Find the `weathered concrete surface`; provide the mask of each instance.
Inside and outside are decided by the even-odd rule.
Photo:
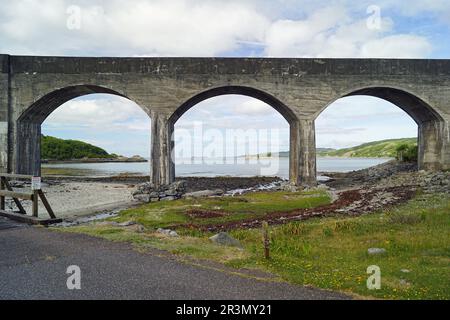
[[[9,101],[9,56],[0,55],[0,172],[8,172],[8,149],[9,145],[8,138],[9,137],[8,133]]]
[[[163,185],[168,185],[175,180],[175,166],[173,156],[173,142],[174,124],[168,121],[166,117],[156,112],[151,112],[151,137],[152,141],[151,146],[151,182],[154,186]]]
[[[134,101],[155,120],[153,126],[152,153],[154,164],[152,171],[152,181],[157,184],[173,181],[174,167],[169,155],[173,149],[173,142],[170,137],[175,123],[181,115],[198,102],[214,96],[226,94],[240,94],[254,97],[266,102],[283,115],[291,127],[291,180],[298,183],[315,184],[315,146],[314,120],[330,104],[341,97],[351,95],[369,95],[388,100],[403,109],[419,124],[419,166],[425,170],[450,169],[450,60],[346,59],[277,59],[255,58],[95,58],[14,56],[0,55],[0,162],[0,169],[20,173],[40,173],[39,141],[40,125],[51,112],[70,99],[92,93],[108,93],[126,97]]]

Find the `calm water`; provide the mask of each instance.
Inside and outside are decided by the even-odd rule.
[[[288,179],[288,172],[289,162],[288,158],[280,158],[278,162],[271,159],[260,160],[257,164],[241,163],[236,163],[237,159],[231,159],[232,164],[219,164],[215,163],[205,164],[176,164],[176,176],[204,176],[208,177],[217,176],[277,176]],[[63,164],[43,164],[42,167],[47,168],[64,169],[64,174],[84,175],[95,176],[106,176],[117,175],[121,173],[138,174],[148,175],[150,163],[65,163]],[[317,164],[319,172],[345,172],[362,169],[383,163],[391,159],[383,158],[318,158]],[[238,161],[243,162],[243,160]]]

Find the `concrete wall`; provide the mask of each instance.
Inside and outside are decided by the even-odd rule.
[[[353,94],[365,94],[379,97],[394,103],[411,115],[419,125],[420,153],[420,166],[427,169],[449,168],[450,164],[449,124],[450,120],[450,60],[343,59],[183,58],[77,58],[0,56],[2,71],[0,81],[0,122],[8,121],[8,130],[0,125],[0,140],[9,131],[10,148],[1,146],[0,153],[7,151],[7,162],[0,157],[0,167],[6,162],[10,164],[9,170],[24,173],[36,172],[39,165],[38,147],[32,147],[36,142],[37,128],[48,115],[63,103],[78,96],[93,93],[111,93],[127,97],[137,103],[151,116],[157,120],[152,127],[152,152],[157,167],[152,170],[153,180],[157,183],[172,181],[174,175],[173,166],[168,155],[172,149],[170,135],[174,122],[185,111],[196,103],[211,96],[223,94],[242,94],[255,97],[269,103],[285,117],[291,127],[291,180],[300,183],[312,184],[315,180],[315,139],[314,120],[327,106],[340,97]],[[8,86],[11,92],[8,100]]]
[[[8,152],[9,144],[8,140],[9,134],[8,136],[9,108],[9,57],[4,55],[0,55],[0,172],[8,172]]]

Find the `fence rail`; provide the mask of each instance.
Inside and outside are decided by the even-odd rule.
[[[39,199],[41,200],[51,220],[44,220],[47,221],[58,220],[56,217],[52,208],[40,186],[41,177],[36,177],[29,175],[14,174],[0,173],[0,214],[7,217],[17,220],[34,223],[39,223],[44,221],[39,219]],[[20,191],[14,190],[10,183],[9,179],[22,180],[29,180],[31,183],[31,191]],[[12,198],[19,211],[17,212],[5,210],[6,197]],[[28,216],[20,200],[28,200],[32,201],[32,217]]]

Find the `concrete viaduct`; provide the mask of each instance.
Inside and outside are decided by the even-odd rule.
[[[40,175],[40,143],[41,123],[60,105],[76,97],[96,93],[106,93],[125,97],[137,103],[151,117],[151,178],[154,185],[167,184],[174,180],[175,168],[170,155],[174,146],[171,138],[175,122],[190,108],[201,101],[218,95],[239,94],[262,100],[279,112],[290,124],[290,180],[298,184],[311,185],[316,184],[315,120],[326,107],[341,97],[356,95],[367,95],[384,99],[398,106],[411,116],[418,124],[419,148],[419,168],[427,170],[450,170],[450,60],[366,59],[305,59],[251,58],[97,58],[25,56],[0,55],[0,171]]]

